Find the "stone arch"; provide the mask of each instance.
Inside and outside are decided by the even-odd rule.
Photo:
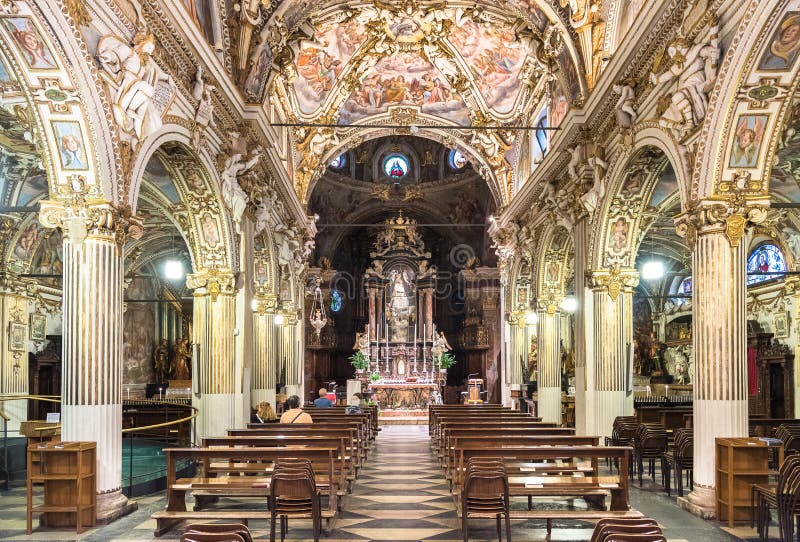
[[[120,202],[123,188],[118,139],[113,132],[113,123],[107,98],[98,90],[99,78],[86,48],[79,36],[76,25],[70,24],[68,10],[62,2],[39,0],[32,4],[15,3],[4,8],[5,15],[0,26],[0,51],[6,70],[17,77],[20,89],[25,95],[42,151],[42,161],[47,174],[50,196],[54,199],[62,198],[72,192],[78,184],[71,186],[71,181],[80,178],[83,190],[87,196],[116,203]],[[43,59],[32,59],[19,46],[13,34],[15,29],[19,31],[31,31],[44,48]],[[81,158],[76,162],[66,163],[61,152],[61,141],[64,136],[72,136],[79,146],[76,154]]]
[[[769,192],[769,171],[773,162],[787,112],[791,105],[791,98],[800,83],[800,66],[796,57],[783,69],[765,69],[765,58],[772,40],[788,16],[800,9],[798,0],[778,0],[771,4],[772,10],[759,2],[750,2],[721,65],[715,86],[709,98],[708,112],[700,133],[691,180],[691,199],[700,200],[714,196],[726,196],[741,192],[753,199],[767,199]],[[734,156],[738,128],[752,126],[761,132],[753,154]]]
[[[225,212],[219,188],[218,172],[206,152],[198,154],[190,146],[190,133],[185,128],[173,125],[167,125],[144,141],[133,167],[133,174],[128,202],[132,209],[136,209],[145,169],[150,160],[159,159],[167,170],[178,192],[180,201],[171,210],[178,227],[191,249],[195,271],[203,269],[235,270],[239,268],[239,256],[229,215]]]
[[[667,155],[658,146],[647,144],[648,138],[643,138],[644,142],[618,158],[609,171],[610,181],[604,204],[598,207],[599,214],[595,215],[596,233],[592,241],[594,261],[594,265],[599,268],[633,268],[639,241],[642,239],[638,234],[647,223],[643,220],[643,213],[649,206],[653,192],[668,167],[675,168]]]
[[[444,130],[433,128],[427,128],[421,123],[414,132],[410,127],[407,134],[436,141],[447,147],[460,150],[473,165],[474,170],[485,179],[498,207],[505,207],[510,201],[510,195],[496,174],[495,169],[484,154],[480,152],[455,130]],[[295,171],[295,189],[303,205],[308,205],[308,199],[316,184],[324,174],[325,168],[335,157],[364,142],[382,137],[399,134],[397,129],[377,128],[372,129],[360,127],[343,130],[343,134],[324,150],[313,170],[304,177],[301,170]],[[378,124],[390,124],[394,122],[390,115],[379,115],[370,118],[368,122]],[[436,119],[435,124],[440,124],[441,120]]]

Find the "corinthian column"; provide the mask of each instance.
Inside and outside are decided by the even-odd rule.
[[[61,226],[65,233],[63,240],[63,276],[62,429],[62,440],[67,441],[93,441],[97,443],[97,461],[98,521],[108,522],[136,508],[121,494],[122,420],[122,359],[123,283],[124,267],[122,249],[126,236],[141,236],[141,226],[135,218],[108,205],[65,207],[55,202],[44,201],[39,215],[44,226]]]
[[[234,276],[230,273],[209,270],[187,276],[187,286],[194,290],[193,325],[193,341],[194,349],[192,374],[193,380],[193,405],[199,409],[196,425],[198,437],[225,435],[226,430],[236,426],[236,403],[235,392],[237,388],[235,360],[236,289]]]
[[[260,402],[267,401],[276,408],[276,376],[277,366],[276,329],[274,308],[276,303],[274,298],[267,299],[256,296],[256,310],[253,314],[253,349],[251,399],[251,405],[254,409]]]
[[[694,461],[694,489],[687,497],[678,499],[680,506],[702,517],[715,517],[715,438],[720,437],[748,437],[748,407],[746,353],[747,328],[746,303],[746,259],[748,243],[745,228],[748,222],[760,222],[767,213],[758,207],[731,208],[717,202],[702,202],[698,208],[678,217],[675,227],[693,249],[693,346],[695,367],[693,389]]]
[[[544,422],[561,423],[561,369],[560,350],[559,315],[554,305],[549,305],[538,312],[538,414]]]
[[[584,418],[578,423],[584,434],[610,436],[614,418],[633,414],[633,395],[628,393],[629,370],[627,353],[632,343],[632,290],[638,283],[638,275],[634,269],[613,268],[609,270],[597,270],[591,273],[589,284],[592,294],[585,299],[584,322],[586,356],[585,375],[585,408],[581,413]]]

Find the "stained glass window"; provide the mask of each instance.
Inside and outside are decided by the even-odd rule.
[[[747,284],[752,285],[782,277],[787,270],[785,259],[783,254],[779,247],[771,243],[767,243],[759,246],[749,255],[747,262]]]
[[[333,289],[331,292],[331,296],[330,307],[331,311],[336,313],[340,312],[343,306],[343,297],[341,292],[337,289]]]
[[[540,118],[537,124],[537,128],[535,132],[536,140],[539,147],[543,155],[546,153],[548,145],[547,122],[546,111],[545,115]]]
[[[409,169],[409,164],[408,159],[403,155],[397,154],[393,154],[385,157],[383,164],[383,168],[386,175],[392,178],[401,178],[407,174]]]
[[[692,277],[685,277],[681,282],[678,288],[678,293],[687,296],[691,296],[693,292],[693,286]]]
[[[334,169],[341,169],[345,167],[347,159],[345,154],[341,154],[332,160],[329,166]]]
[[[459,170],[465,167],[467,160],[463,153],[459,150],[451,149],[449,155],[448,162],[451,169],[455,170]]]

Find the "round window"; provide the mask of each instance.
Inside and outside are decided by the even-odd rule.
[[[387,176],[398,179],[403,177],[409,172],[409,164],[408,159],[403,155],[397,154],[393,154],[385,157],[383,164],[383,169]]]

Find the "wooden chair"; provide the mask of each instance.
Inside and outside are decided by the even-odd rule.
[[[230,532],[226,533],[212,533],[188,532],[181,536],[180,542],[246,542],[239,534]]]
[[[602,539],[598,542],[667,542],[667,539],[661,534],[634,534],[612,533]]]
[[[781,542],[793,542],[794,538],[795,517],[800,513],[800,456],[794,455],[785,460],[780,472],[776,489],[776,503],[780,536]],[[764,524],[764,531],[768,530],[768,512]]]
[[[192,524],[187,526],[186,533],[199,534],[226,534],[233,533],[238,535],[242,538],[244,542],[253,542],[252,536],[247,526],[240,524]]]
[[[693,433],[691,429],[682,428],[675,431],[673,451],[665,451],[661,456],[662,483],[668,495],[671,496],[671,472],[674,471],[675,481],[679,496],[683,496],[683,470],[687,471],[690,475],[690,489],[693,485],[692,481],[693,479]]]
[[[662,535],[661,529],[656,521],[650,518],[624,519],[606,518],[598,521],[596,525],[591,538],[591,542],[607,542],[612,540],[621,542],[631,540],[651,540],[648,538],[633,538],[636,537],[657,537]],[[661,539],[655,538],[656,542]]]
[[[309,461],[296,460],[281,460],[276,463],[273,473],[270,489],[269,507],[271,512],[270,541],[275,542],[275,528],[276,520],[280,517],[281,527],[281,542],[283,542],[288,528],[288,516],[299,516],[306,517],[310,515],[312,519],[314,542],[318,542],[321,529],[321,515],[320,496],[314,481],[313,469]]]
[[[605,438],[605,446],[629,446],[633,447],[634,443],[635,434],[638,424],[635,416],[617,416],[613,423],[611,436]],[[611,463],[611,459],[607,458],[607,464],[610,469]],[[633,479],[633,469],[631,469],[631,479]],[[618,461],[615,467],[619,468]]]
[[[507,542],[511,542],[509,494],[508,478],[501,460],[482,457],[483,461],[470,461],[466,469],[464,486],[461,493],[462,530],[464,538],[464,542],[468,542],[468,517],[495,517],[498,537],[498,542],[502,542],[501,516],[505,516]]]
[[[655,481],[655,460],[660,459],[667,448],[667,433],[663,426],[652,424],[640,424],[636,431],[634,442],[634,453],[638,470],[639,483],[641,488],[643,481],[644,460],[647,459],[649,463],[648,473]]]

